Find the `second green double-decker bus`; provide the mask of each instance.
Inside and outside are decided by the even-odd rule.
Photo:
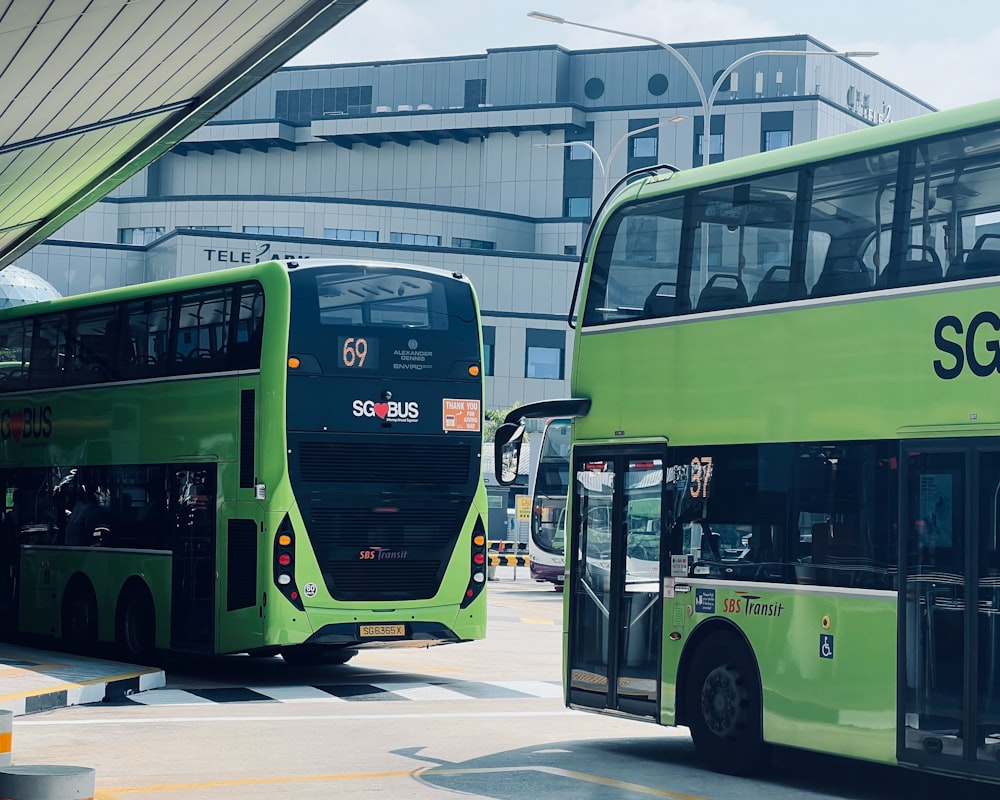
[[[128,658],[144,658],[156,649],[203,653],[279,653],[291,661],[347,661],[359,647],[425,645],[479,639],[485,634],[485,490],[481,472],[482,350],[478,303],[471,283],[459,274],[403,264],[368,262],[268,263],[10,309],[0,315],[0,472],[4,501],[2,595],[4,619],[21,632],[59,637],[84,650],[115,641]]]
[[[759,767],[774,744],[995,781],[1000,780],[1000,221],[1000,102],[926,116],[685,172],[663,169],[636,176],[612,195],[596,217],[583,260],[572,378],[574,400],[519,407],[497,433],[501,467],[517,458],[517,416],[573,416],[564,678],[568,705],[689,728],[698,751],[717,769],[741,773]],[[610,525],[595,525],[590,509],[610,507]]]

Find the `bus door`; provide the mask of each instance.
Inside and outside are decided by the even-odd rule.
[[[900,761],[934,768],[1000,776],[1000,453],[983,440],[943,441],[905,442],[902,450],[901,571],[899,611],[898,746]]]
[[[173,465],[169,479],[172,564],[171,621],[171,647],[198,652],[213,652],[215,647],[216,591],[216,466],[212,464]]]
[[[571,577],[566,582],[570,596],[568,668],[568,703],[576,705],[659,719],[659,656],[661,651],[660,536],[664,449],[611,451],[605,449],[577,448],[574,464]]]

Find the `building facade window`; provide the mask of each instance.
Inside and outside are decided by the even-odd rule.
[[[378,242],[378,230],[372,230],[352,229],[330,228],[323,228],[323,238],[327,239],[343,241],[372,242]]]
[[[296,236],[300,237],[304,236],[304,227],[286,226],[243,226],[243,232],[256,235],[277,236]]]
[[[483,326],[484,359],[483,370],[485,376],[493,376],[495,373],[495,350],[496,330],[495,326]]]
[[[725,115],[716,115],[712,114],[708,140],[709,163],[715,163],[723,161],[725,156]],[[696,166],[704,163],[703,149],[705,145],[704,126],[704,119],[701,115],[694,119],[694,133],[695,149],[693,162]]]
[[[455,248],[482,250],[495,250],[496,246],[495,242],[482,240],[458,237],[452,237],[451,246]]]
[[[732,92],[737,90],[737,81],[735,73],[730,72],[719,87],[718,92]],[[725,70],[717,70],[713,76],[713,85],[717,83]]]
[[[573,218],[589,218],[591,215],[591,197],[567,197],[565,203],[565,216]]]
[[[572,160],[591,160],[593,157],[593,152],[590,146],[591,142],[584,143],[574,143],[570,146],[566,148],[567,152],[567,159]]]
[[[179,226],[192,230],[218,232],[232,232],[232,226],[226,225],[187,225],[185,226]]]
[[[667,90],[669,86],[669,82],[666,76],[661,73],[658,73],[651,76],[648,81],[647,86],[649,93],[655,96],[662,96]]]
[[[312,120],[340,116],[350,116],[370,114],[372,103],[372,85],[358,85],[341,87],[288,90],[277,90],[275,97],[275,115],[277,119],[300,125],[308,125]]]
[[[711,134],[709,137],[709,156],[724,154],[724,134]],[[703,156],[704,150],[704,136],[699,136],[698,147],[698,154]]]
[[[604,93],[605,89],[605,85],[602,79],[594,77],[587,80],[584,89],[586,97],[592,100],[599,99]]]
[[[765,112],[761,114],[761,151],[764,152],[792,145],[793,111],[782,111],[780,112]]]
[[[464,108],[469,109],[475,109],[486,102],[486,79],[471,79],[465,81],[464,102]]]
[[[441,237],[437,235],[398,232],[390,232],[390,242],[396,244],[411,245],[431,247],[436,247],[441,245]]]
[[[156,240],[165,234],[165,228],[161,226],[150,226],[148,227],[140,227],[122,228],[118,229],[118,243],[123,244],[144,246]]]
[[[765,138],[763,150],[768,151],[775,150],[792,145],[792,130],[784,130],[782,131],[767,131],[764,135]]]
[[[631,154],[633,158],[656,158],[658,149],[658,138],[654,136],[637,136],[632,138],[632,147]]]
[[[564,245],[564,250],[563,254],[569,256],[577,256],[577,245]]]
[[[654,166],[657,162],[659,135],[659,128],[653,126],[657,126],[661,123],[658,118],[635,118],[628,121],[629,132],[642,131],[630,136],[627,143],[627,172],[631,173],[638,169]]]
[[[525,377],[532,378],[554,379],[563,380],[565,357],[565,333],[558,330],[534,329],[528,328],[526,332]]]

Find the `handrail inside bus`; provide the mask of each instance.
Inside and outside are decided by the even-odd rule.
[[[587,251],[595,228],[595,224],[610,199],[615,196],[621,187],[640,176],[651,176],[666,173],[669,177],[682,170],[670,164],[661,164],[653,166],[641,168],[628,173],[613,185],[602,200],[593,218],[582,246],[580,262],[568,312],[567,321],[569,327],[575,330],[574,315],[583,274]]]

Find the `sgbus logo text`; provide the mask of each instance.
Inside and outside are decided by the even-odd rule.
[[[934,328],[934,342],[937,349],[951,358],[947,365],[943,359],[933,361],[934,370],[938,377],[945,380],[957,378],[967,367],[977,377],[987,377],[1000,371],[1000,316],[991,311],[981,311],[973,317],[966,330],[958,317],[950,315],[940,318]]]
[[[0,413],[0,439],[5,440],[12,439],[16,442],[26,439],[38,439],[50,437],[52,433],[52,407],[47,405],[35,408],[26,408],[17,410],[5,409]]]
[[[377,417],[383,420],[408,420],[415,421],[419,419],[419,404],[415,401],[408,401],[404,402],[396,401],[380,402],[356,400],[353,403],[353,414],[357,417]]]

